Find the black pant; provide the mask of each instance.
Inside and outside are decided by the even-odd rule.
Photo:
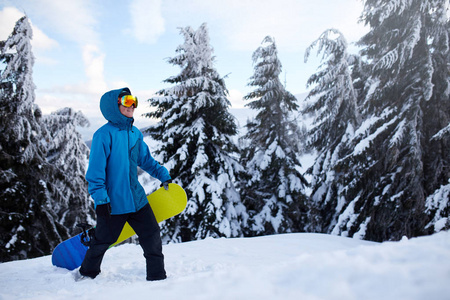
[[[117,240],[126,222],[132,227],[138,236],[140,244],[143,249],[146,260],[147,280],[158,280],[165,279],[166,275],[164,267],[164,257],[162,251],[162,245],[159,226],[149,204],[148,204],[138,211],[139,212],[120,215],[112,215],[109,217],[99,217],[97,221],[97,225],[95,229],[95,237],[92,238],[91,243],[79,271],[81,275],[88,276],[94,279],[100,272],[100,267],[103,257],[109,246]]]

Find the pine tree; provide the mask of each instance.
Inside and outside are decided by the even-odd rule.
[[[241,194],[245,205],[248,209],[250,218],[246,235],[255,235],[303,231],[306,223],[306,204],[307,199],[304,193],[306,181],[299,171],[301,166],[297,153],[297,142],[293,133],[297,132],[296,125],[291,118],[291,113],[298,108],[295,96],[285,90],[279,79],[282,67],[278,57],[276,45],[272,37],[267,36],[263,41],[261,46],[253,53],[254,74],[250,79],[249,85],[256,87],[254,91],[245,96],[245,100],[254,100],[246,105],[257,112],[255,119],[247,123],[247,133],[245,137],[248,145],[242,151],[242,162],[248,175],[248,181],[241,185]]]
[[[48,115],[44,115],[42,119],[48,132],[50,140],[48,142],[47,147],[48,151],[47,156],[47,161],[55,165],[61,170],[65,172],[72,172],[76,176],[80,176],[84,177],[86,170],[86,160],[88,159],[89,151],[88,147],[83,141],[81,135],[77,130],[76,126],[80,126],[84,127],[89,126],[89,122],[81,111],[76,112],[73,108],[66,107],[59,110]]]
[[[32,69],[34,62],[34,58],[32,54],[30,41],[32,37],[32,32],[27,18],[23,17],[16,24],[13,32],[6,41],[2,41],[0,45],[1,49],[0,58],[2,63],[6,64],[1,74],[1,115],[2,129],[1,133],[2,147],[5,152],[10,153],[22,164],[27,163],[35,156],[42,154],[38,141],[41,130],[37,119],[42,115],[39,109],[34,106],[34,91],[35,87],[32,78]]]
[[[351,171],[345,174],[347,184],[344,203],[332,233],[352,236],[357,235],[366,239],[378,241],[397,240],[404,236],[416,236],[424,233],[427,218],[425,214],[425,200],[428,192],[423,182],[426,177],[427,143],[430,143],[430,133],[435,133],[443,128],[441,124],[424,117],[427,111],[436,111],[440,105],[448,117],[448,96],[433,84],[434,78],[443,78],[448,85],[448,67],[443,73],[432,63],[437,54],[430,43],[447,43],[448,50],[448,37],[433,35],[436,28],[440,26],[440,21],[430,16],[443,1],[401,0],[366,0],[362,20],[372,28],[359,42],[364,48],[361,53],[371,64],[371,73],[366,83],[362,115],[364,120],[349,143],[355,150],[340,163]],[[448,171],[448,150],[439,153],[439,160]],[[448,172],[438,180],[442,183],[448,180]]]
[[[4,67],[0,75],[0,125],[2,129],[0,133],[0,199],[1,203],[0,224],[0,260],[4,261],[34,257],[49,254],[56,245],[74,232],[65,226],[70,220],[68,212],[78,207],[72,207],[72,198],[67,202],[65,192],[59,188],[70,186],[72,179],[46,160],[47,154],[46,144],[50,141],[47,130],[42,122],[42,114],[39,108],[34,103],[35,98],[32,71],[34,60],[31,49],[32,29],[26,16],[17,21],[13,31],[6,41],[0,42],[0,61]],[[87,200],[79,197],[74,190],[74,196],[81,205],[84,211],[88,211]],[[79,219],[87,219],[84,213]],[[75,215],[80,215],[80,211],[74,211]],[[63,207],[58,203],[66,203]]]
[[[307,48],[305,56],[305,63],[308,59],[311,51],[314,47],[318,47],[318,54],[323,52],[321,69],[309,78],[308,85],[315,85],[305,100],[308,104],[304,110],[303,114],[316,113],[314,127],[310,130],[309,135],[308,147],[315,149],[318,153],[315,163],[308,171],[312,176],[312,192],[311,196],[313,204],[310,220],[309,231],[327,232],[330,224],[336,222],[336,218],[340,213],[341,206],[346,196],[341,194],[345,191],[345,182],[342,182],[342,174],[350,171],[340,164],[340,159],[350,154],[354,150],[345,143],[352,137],[355,130],[360,124],[361,120],[357,107],[357,94],[353,85],[352,68],[357,68],[360,61],[358,57],[347,52],[347,43],[342,33],[335,29],[329,29],[322,33],[320,37]]]
[[[450,69],[449,65],[450,57],[450,24],[448,16],[449,5],[449,1],[433,1],[430,15],[428,16],[427,24],[433,24],[427,28],[429,36],[433,68],[432,82],[433,86],[433,93],[430,99],[423,106],[423,117],[426,121],[424,124],[423,136],[424,154],[424,186],[427,197],[426,206],[426,211],[431,221],[425,226],[428,233],[450,229],[450,183],[449,179],[450,167]]]
[[[45,142],[47,151],[46,161],[55,167],[64,174],[64,177],[55,179],[52,183],[57,186],[60,201],[54,201],[52,204],[53,210],[58,212],[58,217],[57,221],[67,228],[71,233],[75,232],[77,223],[87,222],[93,224],[92,218],[94,214],[91,202],[88,201],[89,197],[87,187],[87,183],[85,179],[86,167],[89,155],[89,149],[83,140],[81,135],[77,130],[77,126],[85,127],[89,126],[89,122],[81,111],[76,112],[74,109],[66,107],[50,114],[42,116],[42,122],[48,134]]]
[[[213,236],[237,237],[241,235],[241,219],[245,218],[245,211],[235,187],[235,173],[242,168],[236,160],[238,149],[230,138],[238,132],[235,120],[227,110],[230,105],[224,80],[214,68],[213,50],[210,44],[207,26],[204,22],[196,32],[191,27],[181,28],[180,32],[184,37],[184,43],[177,48],[178,55],[169,59],[169,63],[181,67],[181,73],[164,81],[174,86],[160,90],[155,97],[149,100],[152,107],[156,107],[156,111],[148,113],[145,116],[159,119],[158,123],[148,131],[161,146],[156,152],[177,182],[187,191],[188,203],[186,210],[180,215],[167,221],[162,227],[163,239],[167,241],[186,241]]]

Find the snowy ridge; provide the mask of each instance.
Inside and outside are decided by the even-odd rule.
[[[162,299],[166,300],[195,299],[256,299],[260,300],[289,299],[315,300],[326,299],[402,300],[427,299],[431,300],[448,299],[450,292],[450,232],[441,232],[430,236],[395,242],[377,243],[323,234],[286,234],[253,238],[217,239],[210,238],[199,241],[165,245],[164,250],[168,279],[160,282],[145,282],[145,264],[141,249],[138,245],[128,244],[115,247],[106,253],[101,274],[94,280],[74,281],[74,272],[52,266],[50,256],[0,264],[0,299],[62,299],[66,300],[101,299]]]

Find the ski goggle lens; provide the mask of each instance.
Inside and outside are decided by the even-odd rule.
[[[138,105],[138,101],[137,97],[130,95],[126,95],[120,98],[119,97],[118,103],[126,107],[130,107],[133,105],[134,105],[136,109]]]

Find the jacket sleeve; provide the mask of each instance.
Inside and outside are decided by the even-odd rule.
[[[95,203],[95,207],[98,205],[109,203],[110,199],[107,192],[106,185],[106,168],[107,160],[109,156],[111,147],[110,146],[110,139],[107,138],[107,135],[97,132],[96,132],[93,137],[90,154],[89,163],[88,169],[86,175],[86,179],[88,183],[88,190]]]
[[[165,167],[160,165],[151,155],[147,144],[141,138],[140,147],[140,154],[138,162],[139,167],[148,172],[151,176],[156,178],[163,182],[172,179],[168,171]]]

